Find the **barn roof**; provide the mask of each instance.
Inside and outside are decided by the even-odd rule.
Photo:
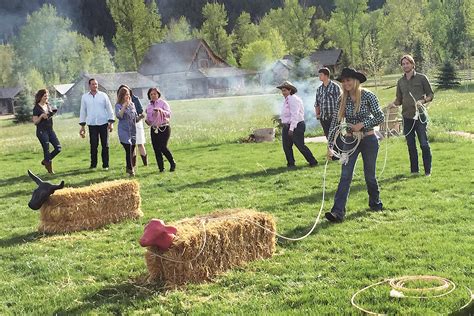
[[[0,99],[12,99],[16,97],[18,93],[22,90],[22,87],[9,87],[5,88],[0,88]]]
[[[273,64],[272,68],[274,68],[279,64],[281,64],[286,68],[290,70],[294,67],[294,64],[292,60],[288,59],[281,59],[279,60],[278,60]]]
[[[160,43],[152,45],[146,54],[139,68],[139,72],[144,75],[161,74],[183,72],[188,71],[200,47],[203,46],[209,53],[211,57],[224,66],[229,66],[223,59],[216,55],[204,40],[198,39],[193,39],[193,40],[165,43]]]
[[[310,60],[315,63],[318,63],[324,66],[333,66],[337,64],[342,54],[342,50],[340,49],[330,49],[328,50],[320,50],[313,52],[310,56]]]
[[[119,73],[113,73],[91,74],[86,74],[83,76],[87,79],[95,78],[102,87],[109,91],[115,91],[120,85],[124,84],[128,86],[132,89],[141,88],[148,88],[157,86],[156,82],[152,80],[137,72],[123,72]]]

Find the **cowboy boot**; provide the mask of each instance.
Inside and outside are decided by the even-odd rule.
[[[45,167],[48,172],[48,173],[53,174],[54,174],[54,172],[52,168],[52,162],[50,161],[44,161],[44,163]]]
[[[137,159],[136,155],[133,155],[132,160],[132,169],[136,167],[136,157]]]
[[[133,167],[132,169],[128,169],[127,167],[126,172],[130,177],[136,176],[135,175],[135,173]]]
[[[142,161],[144,166],[147,166],[148,164],[147,155],[145,154],[146,155],[141,155]]]
[[[158,161],[157,164],[158,164],[159,172],[164,172],[164,162],[162,161]]]
[[[176,168],[176,163],[173,161],[171,161],[170,164],[170,172],[174,172]]]

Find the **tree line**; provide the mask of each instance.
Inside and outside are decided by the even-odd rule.
[[[72,82],[83,72],[96,73],[120,71],[136,71],[146,52],[153,43],[178,41],[196,38],[205,39],[212,49],[230,64],[245,69],[260,70],[264,66],[288,54],[294,56],[297,61],[308,56],[317,49],[340,48],[344,51],[343,64],[360,68],[374,75],[391,72],[398,68],[398,58],[405,53],[413,54],[417,62],[417,68],[428,72],[448,59],[459,65],[466,65],[472,57],[474,38],[474,1],[464,0],[386,0],[380,8],[371,10],[368,0],[336,0],[329,15],[324,9],[296,0],[283,0],[281,7],[271,7],[257,19],[249,12],[241,11],[229,29],[229,15],[224,4],[217,2],[207,2],[202,8],[200,15],[202,23],[195,28],[184,15],[177,18],[172,18],[164,24],[156,1],[130,0],[107,0],[106,3],[115,25],[112,53],[106,46],[103,37],[88,38],[73,29],[71,20],[59,15],[55,7],[47,3],[30,15],[10,45],[0,45],[0,86],[11,86],[20,84],[33,90],[52,84]]]

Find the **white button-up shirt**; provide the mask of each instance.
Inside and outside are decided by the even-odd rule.
[[[282,111],[280,117],[283,124],[290,124],[289,130],[292,131],[294,130],[299,122],[304,121],[304,107],[301,98],[295,95],[289,95],[285,100],[283,104]]]
[[[90,91],[83,95],[81,99],[80,116],[80,125],[84,125],[84,123],[88,125],[97,126],[103,125],[109,122],[114,122],[114,113],[112,108],[111,103],[107,94],[101,91],[99,91],[93,96]]]

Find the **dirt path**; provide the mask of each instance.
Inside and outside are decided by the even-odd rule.
[[[462,137],[469,139],[474,140],[474,134],[466,132],[460,131],[450,131],[452,132],[448,132],[448,134],[454,135]]]
[[[318,137],[311,137],[305,138],[305,143],[327,143],[326,137],[324,136],[320,136]]]

